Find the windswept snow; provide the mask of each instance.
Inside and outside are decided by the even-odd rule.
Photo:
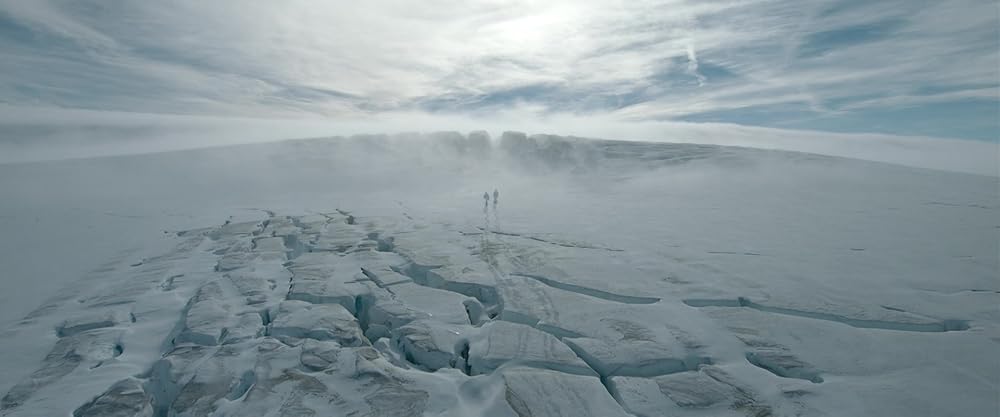
[[[801,154],[703,145],[631,143],[508,133],[493,143],[485,134],[438,134],[325,139],[126,157],[0,166],[0,224],[8,233],[1,251],[9,279],[2,280],[4,328],[0,340],[0,416],[236,416],[366,415],[375,416],[729,416],[990,415],[996,411],[1000,372],[995,353],[1000,345],[997,179]],[[483,208],[483,193],[499,193]],[[38,258],[60,266],[61,276]]]

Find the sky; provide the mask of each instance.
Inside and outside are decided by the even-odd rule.
[[[580,125],[613,139],[674,139],[692,129],[714,129],[717,143],[733,132],[756,128],[762,142],[777,131],[802,136],[802,141],[856,139],[841,143],[841,153],[878,160],[879,141],[914,137],[909,146],[919,147],[933,138],[948,141],[923,150],[929,153],[950,149],[949,161],[973,158],[996,148],[1000,129],[1000,7],[995,0],[709,0],[612,0],[364,1],[172,1],[168,2],[0,0],[0,111],[0,142],[41,142],[64,119],[79,121],[81,111],[104,112],[96,118],[131,137],[143,137],[134,120],[161,114],[156,124],[177,127],[181,115],[200,127],[205,119],[294,121],[300,128],[268,135],[310,133],[323,122],[332,135],[377,128],[446,130],[479,124],[488,129],[533,127],[557,134],[579,134]],[[38,120],[34,125],[21,120],[22,114]],[[972,171],[995,171],[995,163]]]

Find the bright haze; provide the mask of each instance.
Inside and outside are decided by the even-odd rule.
[[[0,417],[226,417],[230,416],[509,417],[724,417],[995,416],[1000,408],[1000,154],[1000,16],[996,0],[425,1],[0,0]]]
[[[708,1],[459,1],[285,2],[185,1],[171,2],[29,1],[4,0],[0,10],[0,162],[142,152],[299,137],[412,131],[485,129],[496,134],[506,129],[618,139],[730,144],[823,153],[934,168],[996,175],[998,124],[998,12],[994,1]]]

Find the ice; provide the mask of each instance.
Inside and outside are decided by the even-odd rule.
[[[225,255],[225,256],[220,259],[216,268],[217,271],[224,272],[248,267],[251,262],[258,258],[258,255],[240,252]]]
[[[536,238],[520,244],[530,247],[535,245],[550,246],[545,250],[554,252],[551,262],[541,266],[511,264],[511,274],[535,279],[549,286],[569,291],[574,291],[588,296],[616,302],[643,304],[655,303],[662,298],[650,293],[650,289],[656,289],[662,281],[661,277],[636,268],[631,261],[612,251],[603,256],[581,257],[573,254],[575,248],[582,246],[586,249],[599,247],[604,249],[588,249],[607,252],[605,247],[586,242],[568,243],[562,242],[553,249],[551,243],[537,243]]]
[[[365,339],[355,317],[345,308],[336,304],[312,304],[295,300],[289,300],[281,303],[276,312],[272,314],[272,321],[269,331],[270,335],[277,338],[300,339],[331,340],[339,343],[344,346],[359,346],[363,344]]]
[[[928,317],[910,313],[900,309],[858,305],[850,301],[834,304],[819,301],[811,303],[804,299],[788,300],[771,300],[766,304],[755,302],[745,297],[739,297],[735,299],[686,299],[683,303],[696,307],[732,307],[747,308],[776,314],[842,323],[851,327],[923,332],[938,332],[968,330],[966,320],[954,319],[936,320]]]
[[[358,264],[364,275],[373,281],[380,287],[386,287],[398,284],[412,281],[412,279],[396,271],[404,268],[406,261],[396,254],[392,252],[366,250],[353,253],[347,256]]]
[[[437,231],[424,229],[402,234],[394,235],[394,251],[410,262],[410,273],[422,280],[426,279],[426,271],[449,265],[475,262],[477,258],[468,253],[468,249],[461,246],[455,247],[461,240],[461,236],[443,236]],[[443,243],[439,245],[426,245],[425,243],[429,238]]]
[[[225,328],[225,333],[220,344],[232,344],[255,338],[264,333],[264,328],[263,319],[260,313],[254,312],[245,312],[237,316],[237,320],[229,327]]]
[[[358,263],[345,261],[337,254],[326,252],[315,252],[301,255],[292,262],[288,269],[292,272],[291,283],[287,299],[294,300],[299,300],[317,304],[339,304],[355,314],[355,298],[372,293],[370,287],[364,283],[367,278],[363,273]]]
[[[97,315],[83,316],[70,318],[64,321],[57,329],[57,333],[59,337],[71,336],[80,332],[95,329],[115,326],[118,320],[113,312],[109,311]]]
[[[6,322],[0,332],[0,415],[14,417],[133,415],[156,417],[261,415],[482,416],[725,416],[988,415],[994,410],[999,368],[993,352],[1000,337],[996,179],[809,155],[703,145],[615,142],[508,133],[492,144],[486,136],[440,133],[311,140],[141,156],[0,166],[0,226],[9,231],[2,262],[17,278],[0,292]],[[497,211],[483,212],[483,192],[502,194]]]
[[[257,238],[253,240],[253,250],[256,252],[271,252],[284,253],[286,249],[284,243],[284,239],[280,237],[263,237],[261,238]]]
[[[367,237],[367,233],[357,228],[342,222],[332,222],[323,224],[325,225],[320,229],[321,234],[317,239],[311,242],[310,245],[314,251],[345,252],[355,247],[361,241]]]
[[[279,237],[292,236],[297,236],[300,231],[301,231],[290,218],[284,217],[280,217],[278,218],[271,218],[261,232],[261,235],[266,236],[275,236]]]
[[[626,410],[639,417],[649,417],[666,415],[687,416],[696,416],[705,415],[722,416],[771,415],[773,410],[750,395],[747,391],[716,379],[726,377],[725,373],[707,368],[701,371],[684,372],[652,378],[624,377],[612,377],[611,382],[619,395]]]
[[[607,341],[589,338],[564,338],[565,343],[596,370],[602,376],[655,376],[695,369],[699,364],[709,362],[707,358],[699,357],[692,352],[688,352],[680,342],[666,343],[650,340],[625,339],[614,341]]]
[[[73,411],[73,417],[153,417],[153,409],[139,379],[133,378],[127,378],[115,383],[103,394]]]
[[[342,346],[336,342],[307,339],[302,346],[302,352],[300,358],[301,364],[309,370],[314,371],[323,371],[336,363]]]
[[[184,317],[184,328],[174,341],[175,344],[190,343],[208,346],[219,344],[228,332],[228,329],[237,323],[233,313],[234,307],[230,299],[224,295],[222,285],[218,282],[209,282],[200,288],[195,296],[191,300]]]
[[[261,223],[256,221],[244,222],[226,222],[214,235],[220,236],[233,235],[248,235],[260,231]]]
[[[413,283],[403,283],[391,287],[391,291],[395,298],[404,304],[408,310],[414,310],[424,313],[431,319],[437,322],[451,324],[470,324],[470,319],[463,303],[468,297],[457,293],[423,286]]]
[[[568,374],[550,370],[514,367],[515,368],[504,369],[502,374],[506,385],[506,398],[509,405],[519,416],[602,417],[629,416],[603,386],[597,377]]]
[[[452,325],[442,325],[430,320],[418,320],[406,324],[393,331],[393,340],[405,359],[411,363],[431,371],[453,366],[464,367],[464,362],[456,364],[460,352],[456,352],[456,348],[472,330],[470,326]]]
[[[420,416],[430,400],[428,393],[412,387],[393,373],[388,363],[378,359],[378,354],[371,347],[343,348],[333,342],[319,342],[308,340],[300,346],[293,347],[264,338],[257,349],[252,351],[259,357],[258,365],[254,367],[253,382],[241,397],[230,397],[219,401],[219,411],[225,415],[268,415],[283,416],[322,415],[332,410],[349,415]],[[310,372],[316,368],[307,368],[306,373],[296,367],[300,359],[312,366],[323,366],[323,372]]]
[[[549,369],[572,374],[591,376],[598,375],[565,344],[555,337],[526,325],[497,321],[483,326],[479,334],[469,340],[468,357],[467,362],[472,375],[489,373],[508,363],[545,369]]]
[[[288,300],[298,300],[316,304],[336,304],[354,310],[355,299],[360,296],[370,293],[370,289],[363,284],[357,283],[349,283],[324,280],[305,279],[301,278],[294,280],[290,288],[288,296]]]
[[[404,275],[397,272],[391,268],[378,265],[372,267],[366,265],[362,271],[364,275],[375,282],[378,286],[383,287],[393,286],[393,285],[412,282],[412,279]]]
[[[496,278],[481,261],[477,263],[450,265],[426,271],[426,284],[432,286],[467,295],[473,297],[487,305],[495,305],[499,299],[496,289]]]
[[[216,404],[220,399],[228,397],[232,399],[241,397],[252,384],[254,376],[252,367],[248,369],[240,369],[253,363],[247,364],[245,359],[238,357],[251,354],[254,350],[247,350],[245,346],[230,345],[221,349],[206,360],[202,361],[190,377],[181,379],[183,383],[170,405],[170,409],[174,411],[177,416],[200,416],[209,415],[216,410]]]
[[[94,329],[58,339],[51,351],[46,354],[39,368],[35,369],[31,374],[15,385],[0,400],[0,408],[5,411],[22,406],[38,392],[49,385],[56,384],[64,377],[74,372],[79,372],[83,369],[93,369],[107,362],[111,362],[123,353],[124,348],[121,341],[123,334],[122,330],[110,329]]]
[[[225,275],[232,284],[235,289],[244,299],[245,304],[250,306],[270,304],[283,298],[287,292],[287,284],[292,275],[286,271],[275,271],[270,273],[248,272],[231,272]]]
[[[367,326],[366,333],[370,339],[376,339],[380,337],[389,337],[391,331],[416,320],[430,318],[430,314],[410,307],[388,293],[379,292],[377,296],[367,302],[361,316]],[[365,304],[364,298],[361,304]]]
[[[575,311],[581,308],[591,308],[604,304],[602,301],[589,299],[575,293],[556,290],[546,286],[534,280],[520,277],[509,277],[499,288],[500,297],[503,301],[503,309],[500,314],[500,318],[504,320],[534,326],[540,322],[556,326],[561,325],[560,319],[561,313]]]
[[[459,340],[472,329],[468,310],[465,304],[471,299],[461,294],[419,285],[411,282],[405,282],[392,286],[366,303],[364,320],[367,327],[366,335],[373,340],[382,337],[390,337],[406,359],[424,369],[435,370],[453,365],[455,356],[454,349]]]

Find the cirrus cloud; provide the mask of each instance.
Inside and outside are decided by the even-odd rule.
[[[703,122],[839,132],[963,138],[996,142],[1000,67],[1000,27],[995,2],[988,0],[947,0],[938,2],[831,0],[644,0],[627,2],[499,0],[468,2],[455,0],[340,2],[303,1],[263,2],[178,0],[171,3],[44,0],[32,1],[0,0],[0,103],[25,108],[32,106],[231,117],[355,119],[402,113],[479,118],[514,109],[543,121],[556,117],[596,118],[617,123]]]

